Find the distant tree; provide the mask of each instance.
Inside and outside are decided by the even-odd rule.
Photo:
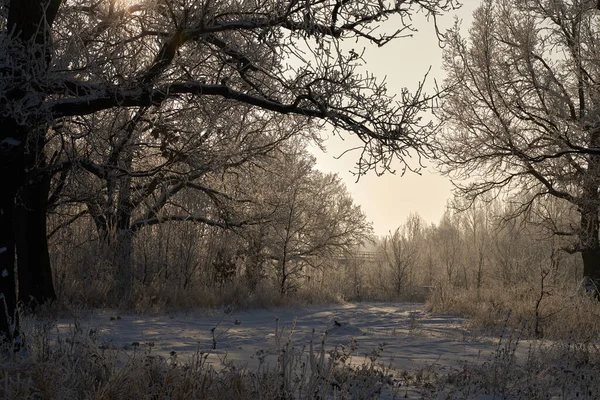
[[[341,292],[345,294],[345,300],[356,301],[362,301],[364,294],[368,293],[370,288],[367,287],[367,277],[371,271],[371,274],[375,272],[369,264],[368,260],[361,256],[360,252],[348,252],[345,259],[341,264],[343,273],[340,273],[343,287]]]
[[[378,165],[388,168],[393,158],[402,160],[408,149],[421,153],[429,127],[420,123],[420,112],[430,104],[421,87],[413,95],[405,89],[398,100],[387,94],[385,86],[370,75],[359,72],[360,53],[340,45],[347,40],[381,45],[405,35],[411,15],[421,11],[432,17],[457,5],[453,0],[357,1],[221,1],[179,0],[173,1],[3,0],[0,18],[0,172],[3,178],[0,194],[0,289],[8,315],[0,315],[0,331],[10,338],[15,337],[16,278],[14,264],[18,260],[19,291],[39,302],[54,298],[46,237],[46,212],[50,181],[56,172],[50,165],[46,136],[60,123],[113,108],[159,108],[164,114],[178,108],[181,103],[202,105],[204,99],[211,97],[227,98],[268,111],[321,119],[336,129],[356,134],[366,145],[358,165],[361,174]],[[393,17],[399,25],[382,24]],[[75,140],[67,135],[65,141]]]
[[[413,284],[415,271],[420,261],[424,226],[424,222],[420,216],[416,214],[411,214],[404,223],[393,232],[386,236],[381,243],[379,251],[384,264],[387,268],[395,295],[400,296],[406,294],[405,292]]]
[[[257,187],[261,199],[254,205],[261,209],[265,222],[249,227],[248,236],[250,262],[258,249],[263,262],[272,261],[279,291],[283,294],[296,289],[302,278],[309,273],[311,268],[321,268],[324,260],[337,257],[370,239],[372,232],[372,228],[359,206],[355,205],[345,186],[337,175],[320,173],[315,167],[315,159],[301,146],[292,144],[287,151],[281,152],[278,157],[261,167],[264,175],[262,181],[266,185]],[[261,249],[253,248],[260,244]]]
[[[462,267],[466,269],[468,264],[474,269],[473,274],[476,287],[479,293],[485,279],[484,274],[489,257],[489,247],[491,243],[490,238],[493,228],[493,209],[492,199],[487,199],[483,195],[482,198],[474,201],[466,201],[461,197],[455,198],[453,202],[453,208],[457,209],[461,215],[462,229],[464,233],[464,241],[467,259]]]
[[[448,283],[451,287],[459,286],[462,280],[462,286],[468,286],[468,278],[464,268],[463,259],[465,250],[463,240],[464,235],[461,229],[460,217],[450,209],[447,209],[434,232],[432,239],[434,241],[437,255],[437,261],[442,271],[442,283]],[[462,272],[458,269],[462,267]]]
[[[447,33],[447,46],[444,52],[444,67],[448,75],[444,85],[446,92],[439,114],[446,126],[439,137],[439,153],[447,173],[457,178],[465,178],[467,183],[458,185],[459,192],[470,200],[489,193],[494,195],[502,191],[511,197],[513,215],[544,208],[539,206],[552,196],[572,206],[580,216],[578,226],[571,227],[552,218],[542,221],[555,235],[570,235],[577,239],[566,250],[582,253],[584,281],[587,287],[593,293],[600,284],[600,243],[599,239],[600,181],[600,72],[598,40],[600,23],[596,0],[552,1],[526,0],[486,0],[474,14],[474,20],[467,39],[463,38],[458,25]]]

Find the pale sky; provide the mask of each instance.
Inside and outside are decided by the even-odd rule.
[[[421,215],[428,222],[438,223],[451,196],[451,184],[448,179],[439,175],[431,166],[419,175],[408,172],[403,176],[387,174],[378,178],[373,172],[363,177],[357,182],[355,176],[351,173],[358,158],[359,153],[350,153],[339,159],[334,159],[347,149],[357,146],[358,141],[346,133],[343,141],[338,137],[330,137],[324,142],[328,153],[323,153],[317,148],[311,149],[317,160],[317,166],[321,171],[337,173],[344,181],[356,204],[359,204],[369,220],[373,223],[375,234],[382,236],[395,229],[402,224],[410,213],[415,212]],[[431,85],[436,78],[440,84],[444,77],[441,65],[442,50],[438,47],[438,41],[432,24],[420,16],[414,19],[415,26],[420,30],[411,38],[400,39],[381,48],[367,48],[365,52],[366,68],[379,77],[386,77],[389,92],[398,91],[405,86],[413,91],[431,65],[431,70],[428,81]],[[467,29],[470,24],[473,11],[481,3],[477,0],[465,0],[462,9],[438,19],[438,24],[444,29],[452,26],[455,16],[463,20],[463,29]]]

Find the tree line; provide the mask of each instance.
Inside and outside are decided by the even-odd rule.
[[[83,170],[72,174],[73,181],[81,179],[88,183],[58,204],[49,218],[50,231],[56,232],[49,240],[55,267],[56,284],[63,302],[83,301],[96,306],[125,306],[138,304],[147,300],[147,290],[161,292],[165,300],[173,293],[185,293],[192,303],[212,290],[219,290],[234,282],[243,281],[243,288],[250,295],[261,290],[269,290],[279,297],[296,292],[315,271],[326,269],[338,254],[352,252],[355,248],[372,239],[372,229],[360,207],[354,204],[343,183],[335,174],[325,174],[315,169],[315,159],[306,149],[301,140],[280,143],[266,154],[256,154],[247,163],[206,173],[201,179],[187,183],[189,187],[171,195],[160,210],[148,216],[156,202],[146,203],[126,213],[127,222],[106,233],[104,225],[97,223],[96,209],[106,210],[103,221],[113,218],[110,212],[118,213],[119,204],[101,207],[90,200],[109,199],[109,188],[97,189],[93,184],[101,185],[103,181]],[[99,290],[80,291],[85,283]],[[156,197],[165,196],[166,186]],[[217,295],[214,301],[221,301],[221,297]],[[128,188],[138,186],[130,182]]]

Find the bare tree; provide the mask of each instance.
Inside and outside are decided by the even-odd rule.
[[[299,120],[268,112],[259,112],[251,107],[236,104],[228,100],[211,99],[201,110],[188,106],[166,114],[145,108],[136,110],[132,116],[128,109],[80,117],[76,123],[63,124],[55,146],[64,161],[54,163],[55,168],[61,168],[60,179],[56,179],[49,206],[52,211],[64,214],[61,203],[72,209],[73,204],[81,203],[82,207],[73,209],[72,215],[62,219],[50,234],[87,214],[91,217],[107,254],[119,268],[120,296],[126,298],[131,291],[132,269],[132,244],[135,233],[150,226],[171,221],[202,223],[222,228],[237,226],[247,223],[226,212],[227,205],[235,200],[235,195],[215,177],[248,162],[263,158],[285,140],[310,133],[311,129]],[[60,139],[71,138],[69,142]]]
[[[597,38],[600,19],[595,0],[552,1],[530,0],[486,0],[475,13],[468,39],[462,37],[458,26],[448,32],[448,45],[444,54],[444,63],[448,76],[444,86],[447,91],[440,113],[446,127],[440,136],[439,148],[446,172],[456,178],[467,178],[466,184],[458,184],[458,191],[470,200],[487,193],[494,195],[503,190],[514,204],[513,215],[541,208],[536,206],[553,197],[572,205],[580,215],[578,226],[572,227],[550,218],[543,222],[555,235],[568,235],[576,238],[567,250],[582,253],[586,286],[591,290],[600,283],[600,244],[599,240],[600,136],[600,66],[597,62],[600,56]]]
[[[325,174],[315,170],[315,159],[304,147],[297,143],[292,143],[279,152],[278,160],[274,160],[262,166],[263,171],[262,186],[255,187],[260,193],[249,198],[258,198],[255,206],[263,211],[265,222],[252,228],[248,233],[248,241],[254,245],[262,242],[262,250],[263,260],[272,260],[278,288],[281,294],[297,289],[303,278],[312,268],[322,268],[324,260],[349,251],[366,241],[370,238],[372,227],[367,221],[359,206],[355,205],[345,186],[335,174]]]
[[[390,275],[395,295],[400,296],[405,294],[406,290],[411,288],[414,280],[415,270],[418,264],[421,253],[421,249],[423,237],[424,222],[420,216],[416,214],[411,214],[403,225],[384,238],[380,246],[380,252],[385,264],[389,270]]]
[[[490,235],[492,228],[492,200],[484,198],[471,202],[465,202],[464,198],[459,197],[454,200],[453,207],[459,211],[462,217],[461,221],[463,230],[465,235],[465,244],[468,262],[463,263],[465,269],[468,263],[473,269],[475,283],[478,293],[482,287],[485,278],[484,273],[486,269],[486,264],[489,258],[488,249],[490,245]]]
[[[463,233],[461,230],[459,217],[448,209],[444,214],[433,235],[433,239],[437,249],[438,261],[444,276],[443,280],[452,287],[459,286],[462,279],[463,286],[468,286],[468,280],[465,274],[463,260],[464,254]],[[463,266],[463,270],[459,271],[460,266]]]

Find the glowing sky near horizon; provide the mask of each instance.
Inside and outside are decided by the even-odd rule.
[[[336,159],[345,150],[359,145],[357,139],[346,134],[343,140],[332,135],[324,142],[327,152],[323,153],[316,147],[311,150],[317,159],[317,167],[324,172],[335,172],[343,179],[356,203],[360,205],[367,217],[373,224],[376,235],[382,236],[396,229],[412,212],[419,213],[427,222],[438,223],[443,214],[448,201],[451,197],[451,181],[437,173],[431,164],[418,175],[408,172],[404,176],[387,174],[378,178],[373,172],[363,177],[356,183],[356,177],[351,173],[359,156],[358,152],[352,152]],[[385,77],[389,90],[399,92],[402,86],[414,90],[430,66],[431,70],[426,87],[431,88],[435,79],[439,84],[443,80],[442,55],[432,22],[419,15],[414,20],[414,26],[419,29],[412,38],[400,39],[381,48],[370,47],[365,50],[366,69],[381,78]],[[462,26],[465,31],[470,26],[473,11],[481,2],[474,0],[463,1],[463,7],[438,19],[438,24],[444,29],[451,27],[456,16],[462,20]]]

